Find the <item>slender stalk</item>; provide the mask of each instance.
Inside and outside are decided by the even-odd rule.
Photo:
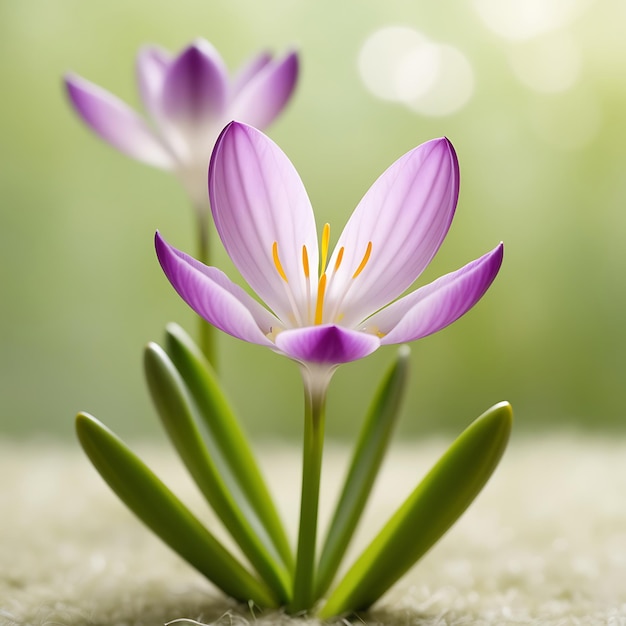
[[[210,251],[209,218],[210,208],[208,200],[196,203],[195,208],[197,236],[197,259],[206,265],[210,265]],[[199,318],[198,327],[199,339],[199,344],[203,353],[216,372],[217,370],[217,362],[216,333],[214,327],[207,322],[203,318]]]
[[[407,345],[399,347],[397,360],[392,366],[377,391],[361,430],[353,455],[352,461],[323,546],[316,570],[316,599],[321,598],[330,587],[356,529],[372,489],[392,435],[408,380],[408,364],[410,351]]]
[[[196,202],[194,206],[196,219],[197,237],[197,259],[208,266],[210,263],[210,248],[209,225],[209,220],[210,206],[208,200]]]
[[[293,598],[288,610],[293,614],[310,609],[315,599],[315,564],[317,525],[320,481],[323,448],[326,393],[328,385],[328,376],[317,377],[308,370],[303,368],[305,399],[305,413],[302,480],[301,505]]]

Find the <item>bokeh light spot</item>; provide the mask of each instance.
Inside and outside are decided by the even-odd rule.
[[[437,63],[438,71],[435,79],[428,90],[418,97],[407,102],[410,108],[417,113],[432,116],[442,116],[454,113],[461,109],[470,99],[474,90],[474,74],[471,65],[466,57],[456,48],[446,45],[438,45],[437,50]]]
[[[398,101],[409,103],[417,100],[429,92],[437,81],[441,70],[441,63],[439,47],[424,40],[409,51],[397,62],[393,75],[395,82],[395,89]]]
[[[448,115],[457,111],[467,103],[474,91],[474,74],[468,59],[456,48],[431,41],[425,36],[411,28],[402,26],[380,28],[364,42],[358,57],[358,67],[360,75],[367,89],[378,98],[402,103],[415,112],[423,115],[436,116]]]
[[[513,41],[526,40],[562,27],[581,15],[593,1],[591,0],[471,0],[476,12],[487,28],[500,37]]]
[[[400,98],[397,87],[398,83],[395,70],[405,57],[422,44],[425,40],[418,32],[411,28],[402,26],[393,26],[383,28],[373,33],[364,43],[360,51],[358,59],[358,67],[360,75],[367,89],[378,98],[397,102]]]

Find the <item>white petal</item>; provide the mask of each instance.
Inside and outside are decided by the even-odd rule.
[[[161,114],[161,109],[162,89],[165,76],[171,61],[171,56],[168,52],[157,46],[143,46],[137,55],[136,68],[137,80],[140,94],[145,108],[155,120],[159,121]]]
[[[299,64],[296,53],[290,53],[284,59],[268,64],[251,79],[240,91],[232,102],[229,114],[231,118],[251,125],[259,129],[267,127],[281,112],[291,97],[297,81]]]
[[[69,97],[75,109],[87,125],[103,139],[125,154],[147,164],[166,169],[172,168],[174,164],[171,157],[142,117],[118,98],[102,88],[78,76],[70,75],[65,78]]]
[[[209,192],[214,221],[225,248],[242,275],[254,290],[287,326],[306,324],[307,308],[307,283],[303,267],[302,248],[306,246],[312,275],[316,275],[318,259],[317,239],[313,212],[304,187],[295,169],[284,153],[270,139],[254,128],[233,121],[224,131],[218,140],[209,166]],[[279,261],[287,281],[282,278],[273,257],[273,243],[276,242]],[[317,290],[313,284],[313,297]]]
[[[277,323],[277,319],[264,309],[240,287],[231,281],[218,269],[206,266],[170,245],[156,232],[155,245],[160,264],[169,281],[181,297],[196,313],[221,330],[238,338],[249,342],[273,347],[273,343],[266,337]]]
[[[503,255],[503,245],[501,244],[491,251],[454,272],[448,274],[402,298],[366,320],[365,327],[371,332],[379,332],[384,335],[381,340],[382,344],[402,343],[415,340],[433,334],[452,323],[472,308],[485,293],[495,278],[501,266]]]
[[[456,206],[459,184],[458,165],[454,149],[447,139],[436,139],[421,145],[402,157],[386,170],[372,186],[356,208],[339,239],[328,267],[333,267],[340,247],[344,248],[343,262],[329,286],[327,300],[329,308],[337,308],[336,313],[344,315],[342,324],[353,325],[399,296],[417,279],[438,250],[449,228]],[[371,241],[371,254],[364,268],[353,281],[353,277],[360,265]]]

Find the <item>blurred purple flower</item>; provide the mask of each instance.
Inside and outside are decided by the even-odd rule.
[[[462,316],[481,298],[498,273],[503,257],[503,244],[465,266],[397,299],[423,272],[439,248],[451,224],[457,202],[459,186],[458,162],[452,145],[445,137],[422,144],[399,159],[380,176],[357,206],[329,258],[330,226],[324,226],[319,249],[315,221],[305,188],[289,159],[268,137],[247,125],[232,122],[218,139],[209,168],[209,194],[215,224],[225,248],[241,274],[270,310],[265,308],[217,269],[202,264],[168,244],[157,231],[156,251],[163,270],[180,296],[202,317],[221,330],[246,341],[264,345],[305,365],[309,371],[331,372],[339,364],[365,357],[382,345],[410,342],[436,332]]]
[[[298,77],[298,56],[293,52],[276,61],[266,52],[254,58],[230,80],[225,64],[216,49],[207,41],[198,38],[175,58],[158,46],[143,47],[138,54],[136,67],[139,90],[148,119],[142,117],[117,97],[100,87],[76,75],[66,75],[65,82],[71,103],[84,122],[98,135],[123,153],[142,162],[174,172],[182,182],[196,207],[206,206],[206,174],[211,151],[220,132],[229,121],[236,119],[260,128],[268,126],[284,108],[293,92]]]

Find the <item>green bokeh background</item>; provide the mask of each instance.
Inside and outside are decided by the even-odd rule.
[[[143,381],[141,362],[144,343],[160,339],[164,325],[173,319],[195,332],[195,318],[161,275],[151,243],[156,227],[177,247],[193,251],[192,213],[176,179],[124,157],[90,134],[69,109],[61,83],[63,72],[74,70],[138,106],[133,61],[139,46],[150,41],[176,51],[199,35],[219,48],[231,70],[261,48],[282,52],[294,45],[302,54],[301,82],[289,109],[268,131],[294,162],[308,188],[319,222],[331,221],[335,237],[363,193],[380,173],[407,150],[432,137],[446,135],[454,142],[461,162],[461,200],[451,231],[423,281],[457,268],[505,240],[505,262],[497,281],[479,305],[455,325],[413,345],[413,380],[400,428],[406,436],[442,429],[457,431],[494,402],[508,399],[516,409],[517,429],[526,431],[565,426],[624,430],[623,398],[626,376],[625,286],[626,182],[626,5],[620,0],[596,0],[576,19],[561,27],[573,40],[582,58],[580,81],[562,94],[539,94],[522,84],[511,69],[510,56],[520,44],[502,39],[485,28],[469,1],[279,0],[148,1],[87,3],[76,0],[5,0],[0,3],[1,136],[0,201],[1,308],[0,313],[0,437],[72,437],[73,416],[79,409],[91,412],[129,438],[160,432]],[[407,25],[461,50],[473,66],[476,90],[468,104],[454,115],[422,117],[401,105],[378,100],[365,89],[357,70],[358,49],[372,32],[387,25]],[[293,363],[264,349],[221,336],[220,344],[223,381],[248,430],[256,437],[299,437],[302,418],[300,373]],[[350,438],[394,349],[387,347],[367,359],[340,368],[331,386],[328,423],[329,436]],[[231,269],[214,236],[217,265]]]

